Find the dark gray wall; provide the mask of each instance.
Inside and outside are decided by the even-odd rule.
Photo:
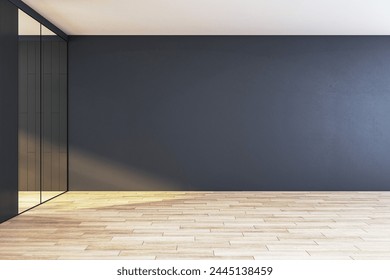
[[[17,8],[11,4],[8,0],[0,0],[0,222],[1,222],[17,214],[18,208],[18,136],[17,132],[18,126],[18,74],[17,70],[18,62],[18,27]]]
[[[390,190],[390,37],[321,36],[315,37],[263,36],[251,37],[198,36],[84,37],[70,37],[69,52],[69,110],[70,190],[336,190]]]

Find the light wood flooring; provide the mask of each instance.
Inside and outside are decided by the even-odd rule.
[[[42,199],[43,202],[63,193],[63,191],[42,191],[44,192],[36,191],[19,191],[18,194],[18,201],[19,203],[18,208],[18,212],[20,213],[38,205]]]
[[[390,259],[390,192],[69,192],[1,224],[0,225],[0,259]]]

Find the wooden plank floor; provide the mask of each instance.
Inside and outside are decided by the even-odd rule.
[[[18,194],[18,199],[19,203],[18,208],[18,212],[20,213],[29,209],[39,204],[40,204],[41,198],[43,202],[44,201],[48,200],[64,192],[62,191],[43,191],[42,193],[38,191],[19,191]]]
[[[0,259],[390,259],[390,192],[69,192],[10,220],[0,224]]]

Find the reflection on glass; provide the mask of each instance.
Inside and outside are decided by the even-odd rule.
[[[42,202],[43,202],[67,190],[67,92],[67,45],[65,41],[42,25],[42,35],[41,39],[42,49],[42,73],[42,107],[43,111],[42,118],[42,145],[43,149],[42,160]]]
[[[67,190],[67,42],[23,12],[19,10],[19,213],[37,205]]]
[[[40,49],[40,23],[35,20],[23,12],[19,10],[19,130],[19,213],[37,205],[40,203],[40,177],[41,170],[40,157],[40,85],[41,74],[40,63],[41,58]]]

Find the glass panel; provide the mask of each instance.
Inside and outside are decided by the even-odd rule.
[[[40,203],[40,196],[41,160],[40,153],[41,149],[40,145],[40,85],[41,75],[40,62],[41,58],[40,49],[40,23],[35,20],[23,12],[19,10],[19,213],[37,205]]]
[[[42,121],[42,144],[43,148],[42,161],[42,202],[43,202],[67,190],[67,43],[54,33],[42,25],[42,35],[41,39],[42,47],[42,73],[42,104],[43,108]]]

